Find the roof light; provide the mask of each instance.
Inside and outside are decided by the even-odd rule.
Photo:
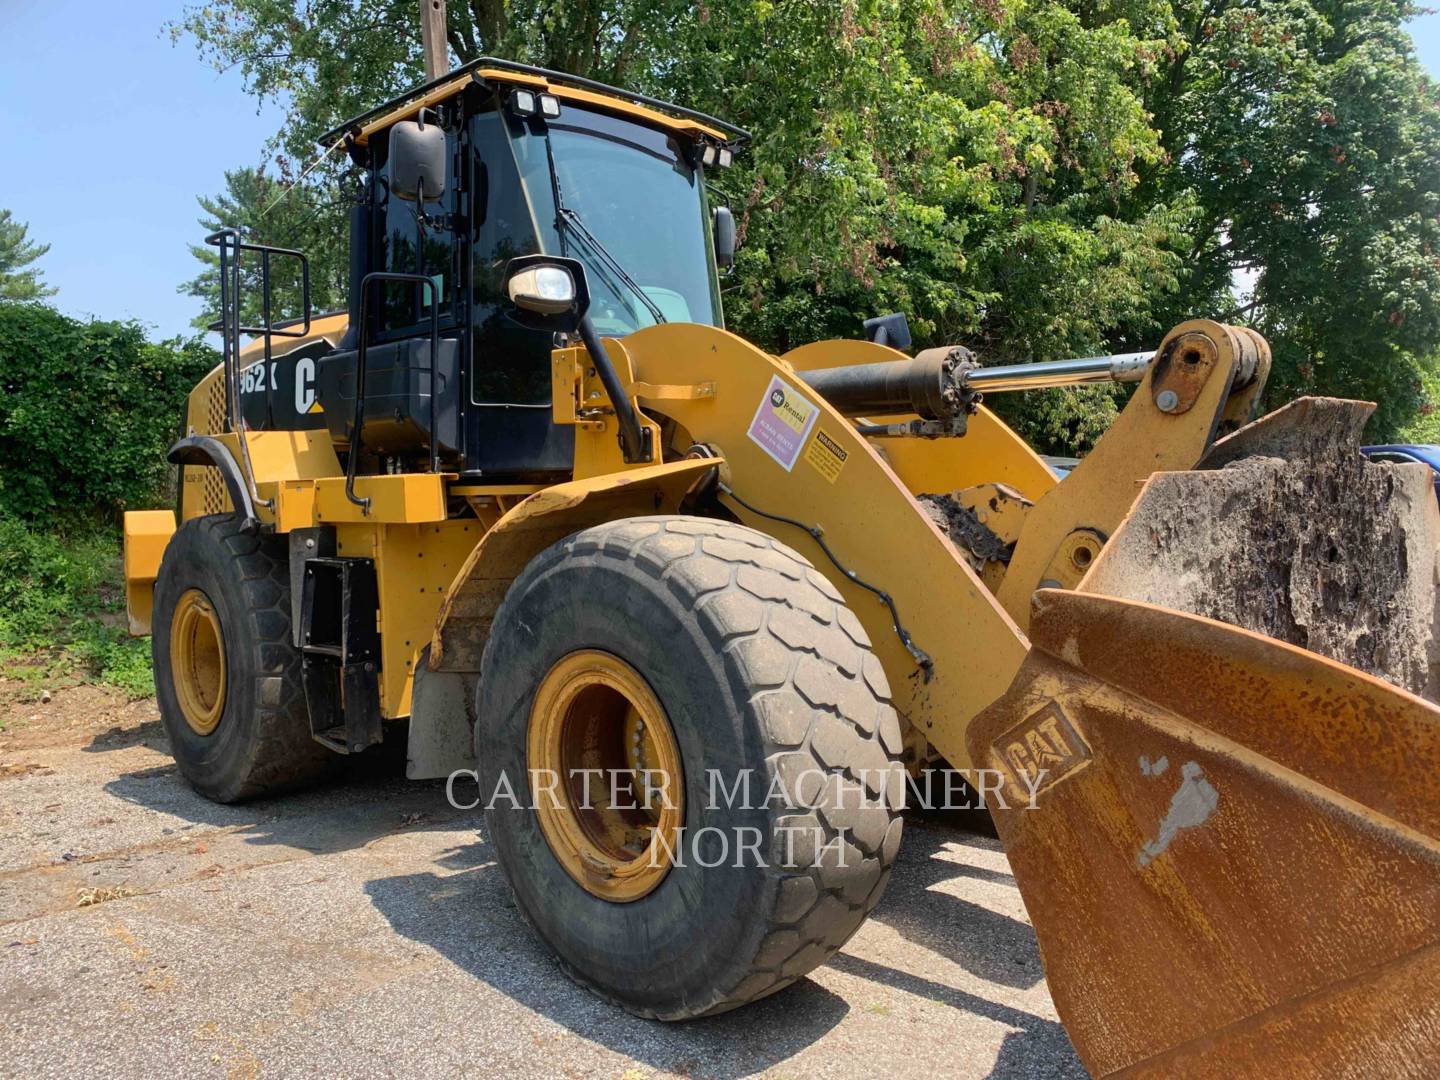
[[[513,94],[511,101],[513,111],[522,116],[533,116],[537,111],[537,105],[536,96],[532,91],[516,89]]]
[[[560,114],[560,104],[558,100],[555,96],[548,94],[540,95],[540,105],[543,115],[548,118],[557,118]]]
[[[720,147],[718,154],[718,163],[721,168],[728,168],[732,165],[733,155],[732,150],[728,147]]]
[[[702,152],[702,162],[704,166],[709,167],[716,164],[718,149],[712,144],[704,144]]]

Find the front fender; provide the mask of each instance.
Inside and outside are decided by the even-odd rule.
[[[477,672],[493,618],[511,584],[533,557],[560,539],[588,527],[624,517],[675,512],[687,491],[706,473],[722,464],[717,458],[681,460],[568,482],[538,491],[512,508],[487,532],[460,569],[441,606],[431,644],[429,666],[436,671]]]

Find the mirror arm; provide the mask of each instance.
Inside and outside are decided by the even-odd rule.
[[[621,384],[617,373],[590,317],[586,314],[579,322],[579,334],[595,365],[597,373],[613,405],[619,426],[620,441],[624,460],[629,464],[653,459],[632,403]]]

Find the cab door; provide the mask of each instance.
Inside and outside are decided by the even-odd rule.
[[[467,468],[497,478],[550,483],[570,476],[574,458],[574,428],[553,423],[551,392],[551,352],[555,344],[553,334],[525,328],[508,315],[509,303],[503,292],[503,271],[511,258],[541,251],[535,217],[516,165],[507,125],[525,123],[488,105],[469,118],[470,153],[468,159],[473,181],[470,305],[471,347],[466,453]]]

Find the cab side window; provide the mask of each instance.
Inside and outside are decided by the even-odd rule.
[[[374,189],[377,237],[375,265],[387,271],[424,274],[434,280],[442,325],[453,317],[457,248],[451,224],[455,219],[460,187],[456,171],[456,135],[447,132],[448,159],[446,189],[441,199],[424,201],[423,208],[418,201],[404,200],[390,193],[388,160],[379,171]],[[384,296],[378,329],[388,337],[428,329],[431,313],[429,292],[421,287],[389,283],[374,288]],[[374,305],[380,297],[372,297]]]

